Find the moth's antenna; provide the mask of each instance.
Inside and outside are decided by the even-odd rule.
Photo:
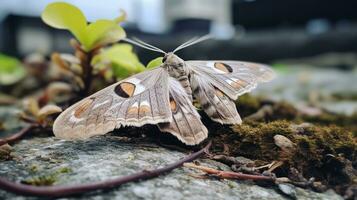
[[[203,41],[211,38],[211,35],[207,34],[209,35],[205,35],[194,40],[193,41],[186,44],[182,46],[178,49],[176,51],[187,47]]]
[[[143,41],[135,37],[133,37],[133,40],[141,44],[151,48],[156,49],[164,53],[166,53],[166,52],[157,47],[150,44],[146,43]]]
[[[208,34],[198,38],[195,37],[188,41],[176,48],[173,52],[174,53],[180,50],[189,46],[191,46],[198,43],[208,39],[212,38],[211,35]]]
[[[149,47],[153,45],[148,46],[147,46],[136,41],[132,40],[128,38],[123,38],[125,39],[121,39],[124,41],[135,45],[149,50],[162,53],[166,54],[167,53],[162,50],[156,47],[155,49],[154,46],[152,47]]]
[[[199,38],[196,36],[187,41],[177,47],[176,47],[174,51],[175,51],[183,46],[184,46],[192,42],[197,39]]]

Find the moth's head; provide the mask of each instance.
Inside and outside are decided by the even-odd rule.
[[[164,55],[162,62],[163,60],[163,63],[167,65],[174,66],[182,65],[182,64],[184,61],[172,52],[168,52],[170,53],[165,53],[165,57]]]

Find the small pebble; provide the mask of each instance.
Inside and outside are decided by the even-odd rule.
[[[292,198],[294,199],[298,198],[296,196],[296,191],[294,186],[293,185],[284,183],[285,184],[279,184],[278,186],[280,191]]]
[[[275,135],[274,137],[274,141],[276,145],[282,149],[283,151],[290,152],[293,148],[294,150],[294,143],[286,137],[282,135]]]

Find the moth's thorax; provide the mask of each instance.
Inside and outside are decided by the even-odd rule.
[[[170,53],[167,53],[163,59],[163,67],[167,69],[170,76],[175,78],[179,78],[183,76],[188,76],[189,74],[189,70],[185,64],[185,62],[180,58],[173,53],[169,52]]]
[[[163,65],[164,68],[166,68],[170,76],[174,78],[179,81],[181,85],[184,89],[192,103],[192,94],[191,85],[189,79],[189,77],[190,71],[183,60],[174,54],[170,52],[171,53],[167,53],[163,59],[164,64]]]

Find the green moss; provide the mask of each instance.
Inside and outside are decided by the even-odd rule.
[[[30,166],[29,167],[30,172],[34,173],[39,171],[39,166],[35,164],[33,164]]]
[[[354,137],[357,137],[357,112],[355,112],[351,115],[350,116],[342,114],[338,114],[326,112],[325,112],[320,115],[316,116],[302,116],[302,120],[307,121],[312,123],[316,123],[322,125],[327,125],[334,124],[339,126],[344,127],[353,132]]]
[[[39,186],[49,186],[54,184],[57,180],[57,174],[47,174],[49,175],[45,175],[32,177],[22,181],[23,185],[24,184]]]
[[[229,189],[230,188],[232,189],[236,187],[235,183],[233,182],[228,182]]]
[[[289,102],[281,101],[283,102],[279,102],[273,105],[273,115],[271,116],[271,120],[277,120],[281,119],[290,120],[296,120],[297,117],[299,117],[299,114],[297,110],[292,104],[288,103]]]
[[[322,178],[323,174],[320,174],[317,170],[321,170],[320,168],[323,166],[327,155],[338,156],[342,156],[352,161],[353,162],[357,162],[357,140],[353,137],[352,133],[336,126],[332,125],[330,126],[315,126],[307,128],[306,135],[298,135],[294,136],[293,141],[298,145],[298,150],[291,162],[292,165],[299,165],[304,174],[308,175]]]
[[[1,145],[0,148],[0,161],[9,160],[10,160],[14,157],[11,155],[12,149],[12,147],[8,144],[3,144],[5,145]]]
[[[357,137],[357,112],[353,113],[352,115],[348,115],[331,113],[326,111],[322,111],[322,114],[315,116],[308,116],[301,113],[291,104],[287,102],[283,101],[279,102],[270,102],[260,97],[257,97],[247,94],[240,97],[236,103],[238,111],[243,118],[255,113],[264,106],[271,106],[271,113],[264,113],[260,120],[261,121],[269,122],[277,120],[286,120],[298,123],[304,122],[308,122],[320,125],[330,125],[334,124],[352,131],[354,137]]]
[[[283,135],[289,138],[291,134],[290,123],[286,121],[277,121],[266,124],[264,123],[254,123],[256,122],[243,123],[242,125],[238,125],[232,126],[231,130],[218,130],[213,139],[216,140],[214,143],[219,144],[224,144],[228,145],[230,153],[234,156],[244,156],[252,159],[267,160],[275,160],[279,155],[279,149],[274,143],[274,135],[278,134]]]
[[[260,99],[251,95],[247,94],[240,96],[236,102],[237,109],[242,117],[245,117],[258,111],[262,104]]]
[[[59,169],[58,172],[61,173],[68,173],[72,172],[72,169],[68,167],[63,167]]]
[[[43,186],[49,186],[54,184],[58,179],[61,174],[68,173],[72,172],[73,171],[69,168],[67,167],[63,167],[56,170],[56,171],[44,174],[31,177],[20,182],[30,185]],[[31,172],[36,172],[38,168],[38,166],[36,166],[36,170]]]
[[[347,163],[357,163],[357,140],[350,131],[334,125],[326,126],[314,125],[301,128],[297,130],[294,123],[284,120],[277,120],[269,123],[251,122],[246,122],[241,125],[238,125],[216,129],[211,135],[214,145],[213,152],[220,154],[223,152],[222,145],[228,147],[229,151],[229,156],[243,156],[261,163],[269,163],[275,160],[284,160],[285,164],[278,173],[278,176],[288,176],[290,167],[297,168],[306,178],[314,177],[328,185],[335,186],[335,184],[346,185],[350,184],[354,178],[346,172]],[[282,151],[279,147],[275,145],[274,138],[277,134],[285,136],[295,144],[295,148],[288,153]],[[340,157],[349,162],[336,161],[332,165],[330,157],[335,159]],[[336,168],[337,165],[341,166]]]
[[[335,100],[340,101],[342,100],[357,101],[357,93],[335,93],[331,94],[331,97]]]

